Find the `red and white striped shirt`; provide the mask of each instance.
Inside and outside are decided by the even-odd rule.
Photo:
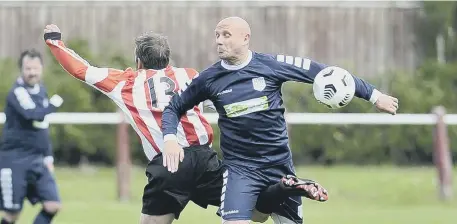
[[[178,68],[169,66],[162,70],[141,70],[135,71],[129,68],[124,71],[108,68],[99,68],[92,66],[73,51],[65,47],[64,43],[59,40],[47,40],[46,42],[55,58],[69,74],[101,91],[113,100],[125,114],[133,128],[140,137],[144,151],[149,160],[162,151],[164,146],[164,142],[161,127],[162,111],[168,104],[172,96],[198,75],[196,70],[188,68]],[[199,107],[194,107],[183,116],[180,121],[177,134],[177,141],[183,147],[198,145],[211,144],[213,139],[213,130],[209,123],[203,116]]]

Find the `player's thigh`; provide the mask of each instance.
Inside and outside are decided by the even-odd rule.
[[[153,158],[149,163],[146,169],[146,174],[148,181],[144,189],[143,196],[143,202],[142,213],[146,215],[155,216],[159,216],[173,213],[177,219],[182,211],[189,201],[191,197],[191,193],[194,188],[194,166],[192,156],[194,155],[190,152],[185,151],[185,159],[180,165],[178,171],[174,173],[169,172],[166,167],[163,166],[163,159],[161,154]]]
[[[173,222],[174,218],[174,214],[168,214],[156,216],[149,215],[145,214],[141,214],[140,219],[140,224],[170,224]]]
[[[32,204],[39,202],[43,203],[47,202],[45,207],[51,211],[57,212],[60,208],[60,197],[56,180],[54,176],[43,163],[34,167],[33,173],[35,181],[31,182],[28,191],[27,196],[29,200]]]
[[[230,165],[225,167],[225,170],[223,174],[223,184],[221,196],[221,205],[218,213],[219,213],[224,221],[232,221],[251,220],[252,215],[259,193],[267,186],[262,181],[255,178],[257,175],[253,174],[257,171],[237,166]]]
[[[196,204],[206,209],[208,205],[211,205],[219,207],[221,202],[221,195],[223,184],[223,173],[225,169],[221,162],[218,158],[216,153],[212,150],[208,150],[207,152],[200,152],[200,156],[199,164],[205,164],[204,167],[199,167],[198,172],[201,172],[201,174],[196,181],[195,191],[192,192],[192,196],[191,200]]]
[[[22,209],[23,201],[26,196],[27,192],[27,172],[26,168],[19,166],[15,166],[8,162],[2,161],[2,164],[0,164],[0,209],[13,215],[19,213]]]

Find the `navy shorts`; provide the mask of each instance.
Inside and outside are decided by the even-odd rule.
[[[283,176],[290,174],[295,175],[295,171],[292,162],[269,167],[255,168],[231,164],[226,164],[223,176],[223,184],[221,199],[221,205],[218,212],[224,220],[230,221],[241,220],[251,220],[252,215],[255,208],[256,202],[259,194],[269,186],[277,184]],[[298,223],[303,223],[301,205],[301,197],[297,196],[298,197],[289,197],[284,203],[276,206],[278,207],[272,212]]]
[[[1,156],[4,158],[0,158],[0,210],[15,213],[22,210],[24,199],[28,199],[31,204],[33,205],[39,202],[50,201],[60,201],[57,186],[53,175],[43,163],[42,158],[34,159],[33,160],[21,158],[22,159],[9,158],[6,156]]]

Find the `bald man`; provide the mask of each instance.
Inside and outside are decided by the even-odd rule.
[[[271,55],[250,51],[249,46],[251,34],[249,23],[238,17],[230,17],[218,22],[215,31],[218,55],[221,60],[201,72],[182,93],[175,95],[169,105],[163,112],[162,127],[165,143],[164,155],[170,162],[173,171],[177,171],[182,150],[176,140],[176,135],[179,118],[189,109],[201,102],[208,99],[212,101],[219,115],[218,125],[221,131],[220,147],[223,153],[224,175],[224,186],[222,191],[220,213],[225,224],[247,224],[251,218],[255,218],[255,209],[264,214],[270,214],[276,224],[302,223],[301,196],[305,196],[305,181],[296,178],[289,145],[281,91],[282,83],[289,81],[294,81],[312,84],[316,74],[328,66],[306,58],[281,55]],[[398,107],[398,100],[380,92],[372,85],[355,76],[356,96],[374,104],[380,111],[395,114]],[[325,196],[325,192],[317,192],[314,199],[318,200]]]

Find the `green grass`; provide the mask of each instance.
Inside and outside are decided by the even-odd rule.
[[[440,202],[437,198],[436,181],[436,171],[432,168],[359,167],[336,167],[332,168],[316,167],[302,167],[297,170],[300,176],[318,180],[329,190],[330,200],[325,203],[305,201],[303,207],[305,223],[340,224],[457,224],[457,199],[447,203]],[[78,169],[58,168],[57,173],[58,183],[63,200],[64,208],[55,219],[54,223],[61,224],[138,223],[141,206],[141,195],[146,179],[142,168],[134,169],[132,180],[132,198],[130,202],[121,203],[116,200],[116,177],[114,169],[98,168],[88,171],[83,171]],[[215,214],[216,208],[201,209],[191,203],[182,214],[178,224],[207,223],[220,223],[219,219]],[[27,203],[18,224],[31,224],[35,214],[40,210],[39,206],[32,207]],[[457,169],[454,173],[454,180],[457,180]],[[453,187],[456,195],[457,187]]]

